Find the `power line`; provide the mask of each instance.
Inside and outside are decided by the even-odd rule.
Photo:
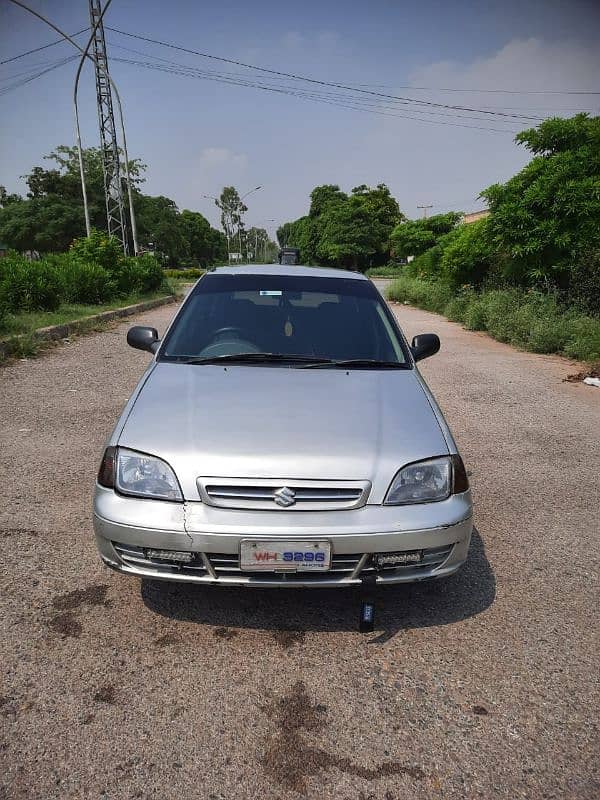
[[[517,119],[525,119],[533,121],[541,121],[541,118],[519,114],[514,114],[496,111],[485,110],[464,106],[453,105],[393,95],[335,82],[326,81],[249,64],[238,60],[217,56],[137,34],[106,26],[106,29],[125,36],[201,57],[210,59],[273,75],[281,76],[318,85],[331,87],[396,101],[409,105],[423,105],[459,111],[465,111]]]
[[[0,96],[3,96],[13,90],[19,88],[36,79],[54,70],[75,60],[78,56],[74,55],[75,56],[69,56],[59,60],[50,66],[40,71],[34,73],[28,77],[19,80],[7,86],[0,88]]]
[[[374,108],[368,107],[375,101],[329,93],[310,92],[299,87],[292,87],[270,86],[254,82],[248,79],[237,79],[217,73],[208,73],[200,70],[196,72],[193,67],[180,66],[180,68],[129,59],[113,57],[113,61],[125,63],[144,68],[195,78],[257,89],[301,98],[362,112],[394,117],[435,124],[448,125],[501,133],[517,133],[518,131],[506,128],[501,129],[453,122],[447,122],[437,119],[425,119],[411,115],[413,114],[425,114],[450,117],[457,120],[472,119],[480,120],[482,118],[466,116],[458,114],[448,114],[438,111],[411,109],[411,114],[395,113],[389,112],[397,111],[397,107],[380,106]]]
[[[30,50],[7,59],[0,61],[0,65],[8,63],[19,59],[31,54],[35,53],[61,43],[62,43],[66,40],[63,37],[40,47]],[[80,30],[75,33],[71,34],[72,38],[85,32],[90,29],[87,27]]]
[[[247,80],[245,72],[217,72],[210,70],[205,70],[158,56],[150,53],[121,45],[111,41],[111,47],[161,62],[185,71],[193,72],[195,76],[201,74],[207,76],[227,76],[233,79]],[[593,109],[577,107],[540,107],[536,108],[528,107],[527,111],[536,111],[544,113],[545,115],[554,114],[558,111],[571,111],[580,112],[593,111]],[[489,106],[480,107],[486,110],[499,110],[503,111],[512,110],[526,110],[521,107]],[[289,79],[284,76],[277,75],[275,76],[266,76],[261,80],[268,81],[281,82]],[[380,103],[379,99],[368,100],[363,98],[362,102],[369,103]],[[417,111],[421,114],[434,114],[439,112],[427,111]],[[479,117],[462,117],[466,119],[479,119]],[[335,97],[342,96],[334,93],[327,93]],[[126,59],[121,60],[126,63]]]
[[[518,94],[530,95],[534,94],[585,95],[600,95],[600,91],[567,89],[561,90],[524,90],[502,89],[465,88],[449,87],[429,87],[406,85],[401,85],[397,86],[384,84],[357,84],[362,87],[373,88],[402,89],[408,89],[416,91],[432,91],[447,92],[470,93],[481,93]]]
[[[210,70],[203,70],[156,56],[150,56],[166,65],[120,58],[114,58],[113,60],[131,64],[135,66],[192,77],[273,92],[315,101],[351,110],[424,122],[430,122],[487,131],[505,133],[514,133],[518,132],[507,128],[502,129],[433,120],[423,119],[407,114],[390,113],[397,110],[394,106],[382,105],[380,99],[366,98],[332,92],[308,91],[297,86],[270,86],[258,83],[238,73],[230,72],[221,73]],[[68,58],[53,64],[48,68],[35,73],[0,90],[0,96],[21,86],[72,60]],[[435,110],[413,109],[412,114],[441,116],[459,120],[476,120],[481,118],[457,113],[446,113]],[[116,45],[118,48],[142,55],[149,55],[140,51]],[[275,80],[284,80],[280,75]]]

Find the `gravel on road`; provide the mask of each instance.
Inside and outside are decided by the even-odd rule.
[[[154,310],[104,332],[65,343],[38,360],[20,361],[0,370],[0,536],[1,550],[0,797],[28,800],[79,798],[196,798],[204,800],[326,798],[345,800],[404,800],[408,798],[597,798],[600,793],[598,762],[598,576],[600,437],[600,395],[595,388],[561,381],[579,367],[559,358],[522,353],[428,313],[403,306],[393,307],[409,337],[418,332],[439,332],[443,349],[421,367],[452,428],[472,477],[477,527],[468,564],[451,580],[388,589],[380,594],[376,632],[358,633],[359,596],[347,591],[262,591],[202,588],[137,581],[106,570],[96,554],[91,521],[91,495],[103,444],[149,358],[127,347],[124,333],[133,322],[165,328],[174,307]]]

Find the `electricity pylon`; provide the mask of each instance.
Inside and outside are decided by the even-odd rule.
[[[92,46],[95,65],[97,104],[100,132],[108,231],[109,235],[115,237],[121,242],[124,253],[128,253],[128,243],[124,212],[123,193],[119,152],[114,115],[105,38],[100,0],[89,0],[90,22],[94,33]]]

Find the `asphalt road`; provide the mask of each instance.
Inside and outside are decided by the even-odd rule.
[[[0,536],[1,550],[0,797],[45,800],[53,798],[176,798],[285,800],[298,797],[373,800],[420,798],[598,798],[600,791],[598,764],[598,587],[600,428],[600,390],[560,380],[574,368],[561,359],[521,353],[427,313],[401,306],[394,308],[408,334],[435,331],[442,337],[442,351],[421,366],[452,427],[472,475],[477,527],[468,564],[450,581],[387,590],[381,595],[376,633],[357,632],[358,597],[345,592],[211,590],[139,582],[105,570],[96,554],[90,517],[92,487],[103,443],[148,359],[125,345],[127,324],[59,346],[39,360],[18,362],[0,371]],[[163,329],[174,309],[166,306],[135,319]]]

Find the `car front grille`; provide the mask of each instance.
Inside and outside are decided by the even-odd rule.
[[[227,508],[284,511],[314,511],[351,509],[365,505],[371,485],[368,481],[328,481],[261,479],[248,480],[238,479],[198,478],[197,483],[201,499],[209,505]]]
[[[326,572],[316,573],[304,572],[300,573],[248,572],[240,570],[238,554],[210,553],[194,553],[193,561],[179,564],[153,557],[149,557],[145,548],[113,542],[113,547],[122,561],[131,567],[145,569],[168,576],[184,575],[215,580],[222,579],[226,582],[253,578],[274,583],[281,582],[298,577],[304,582],[316,582],[334,579],[358,579],[366,574],[380,573],[386,575],[411,575],[418,577],[418,573],[428,573],[441,566],[452,552],[453,544],[422,550],[422,560],[417,563],[398,566],[394,565],[379,567],[375,567],[370,554],[332,554],[331,568]]]

